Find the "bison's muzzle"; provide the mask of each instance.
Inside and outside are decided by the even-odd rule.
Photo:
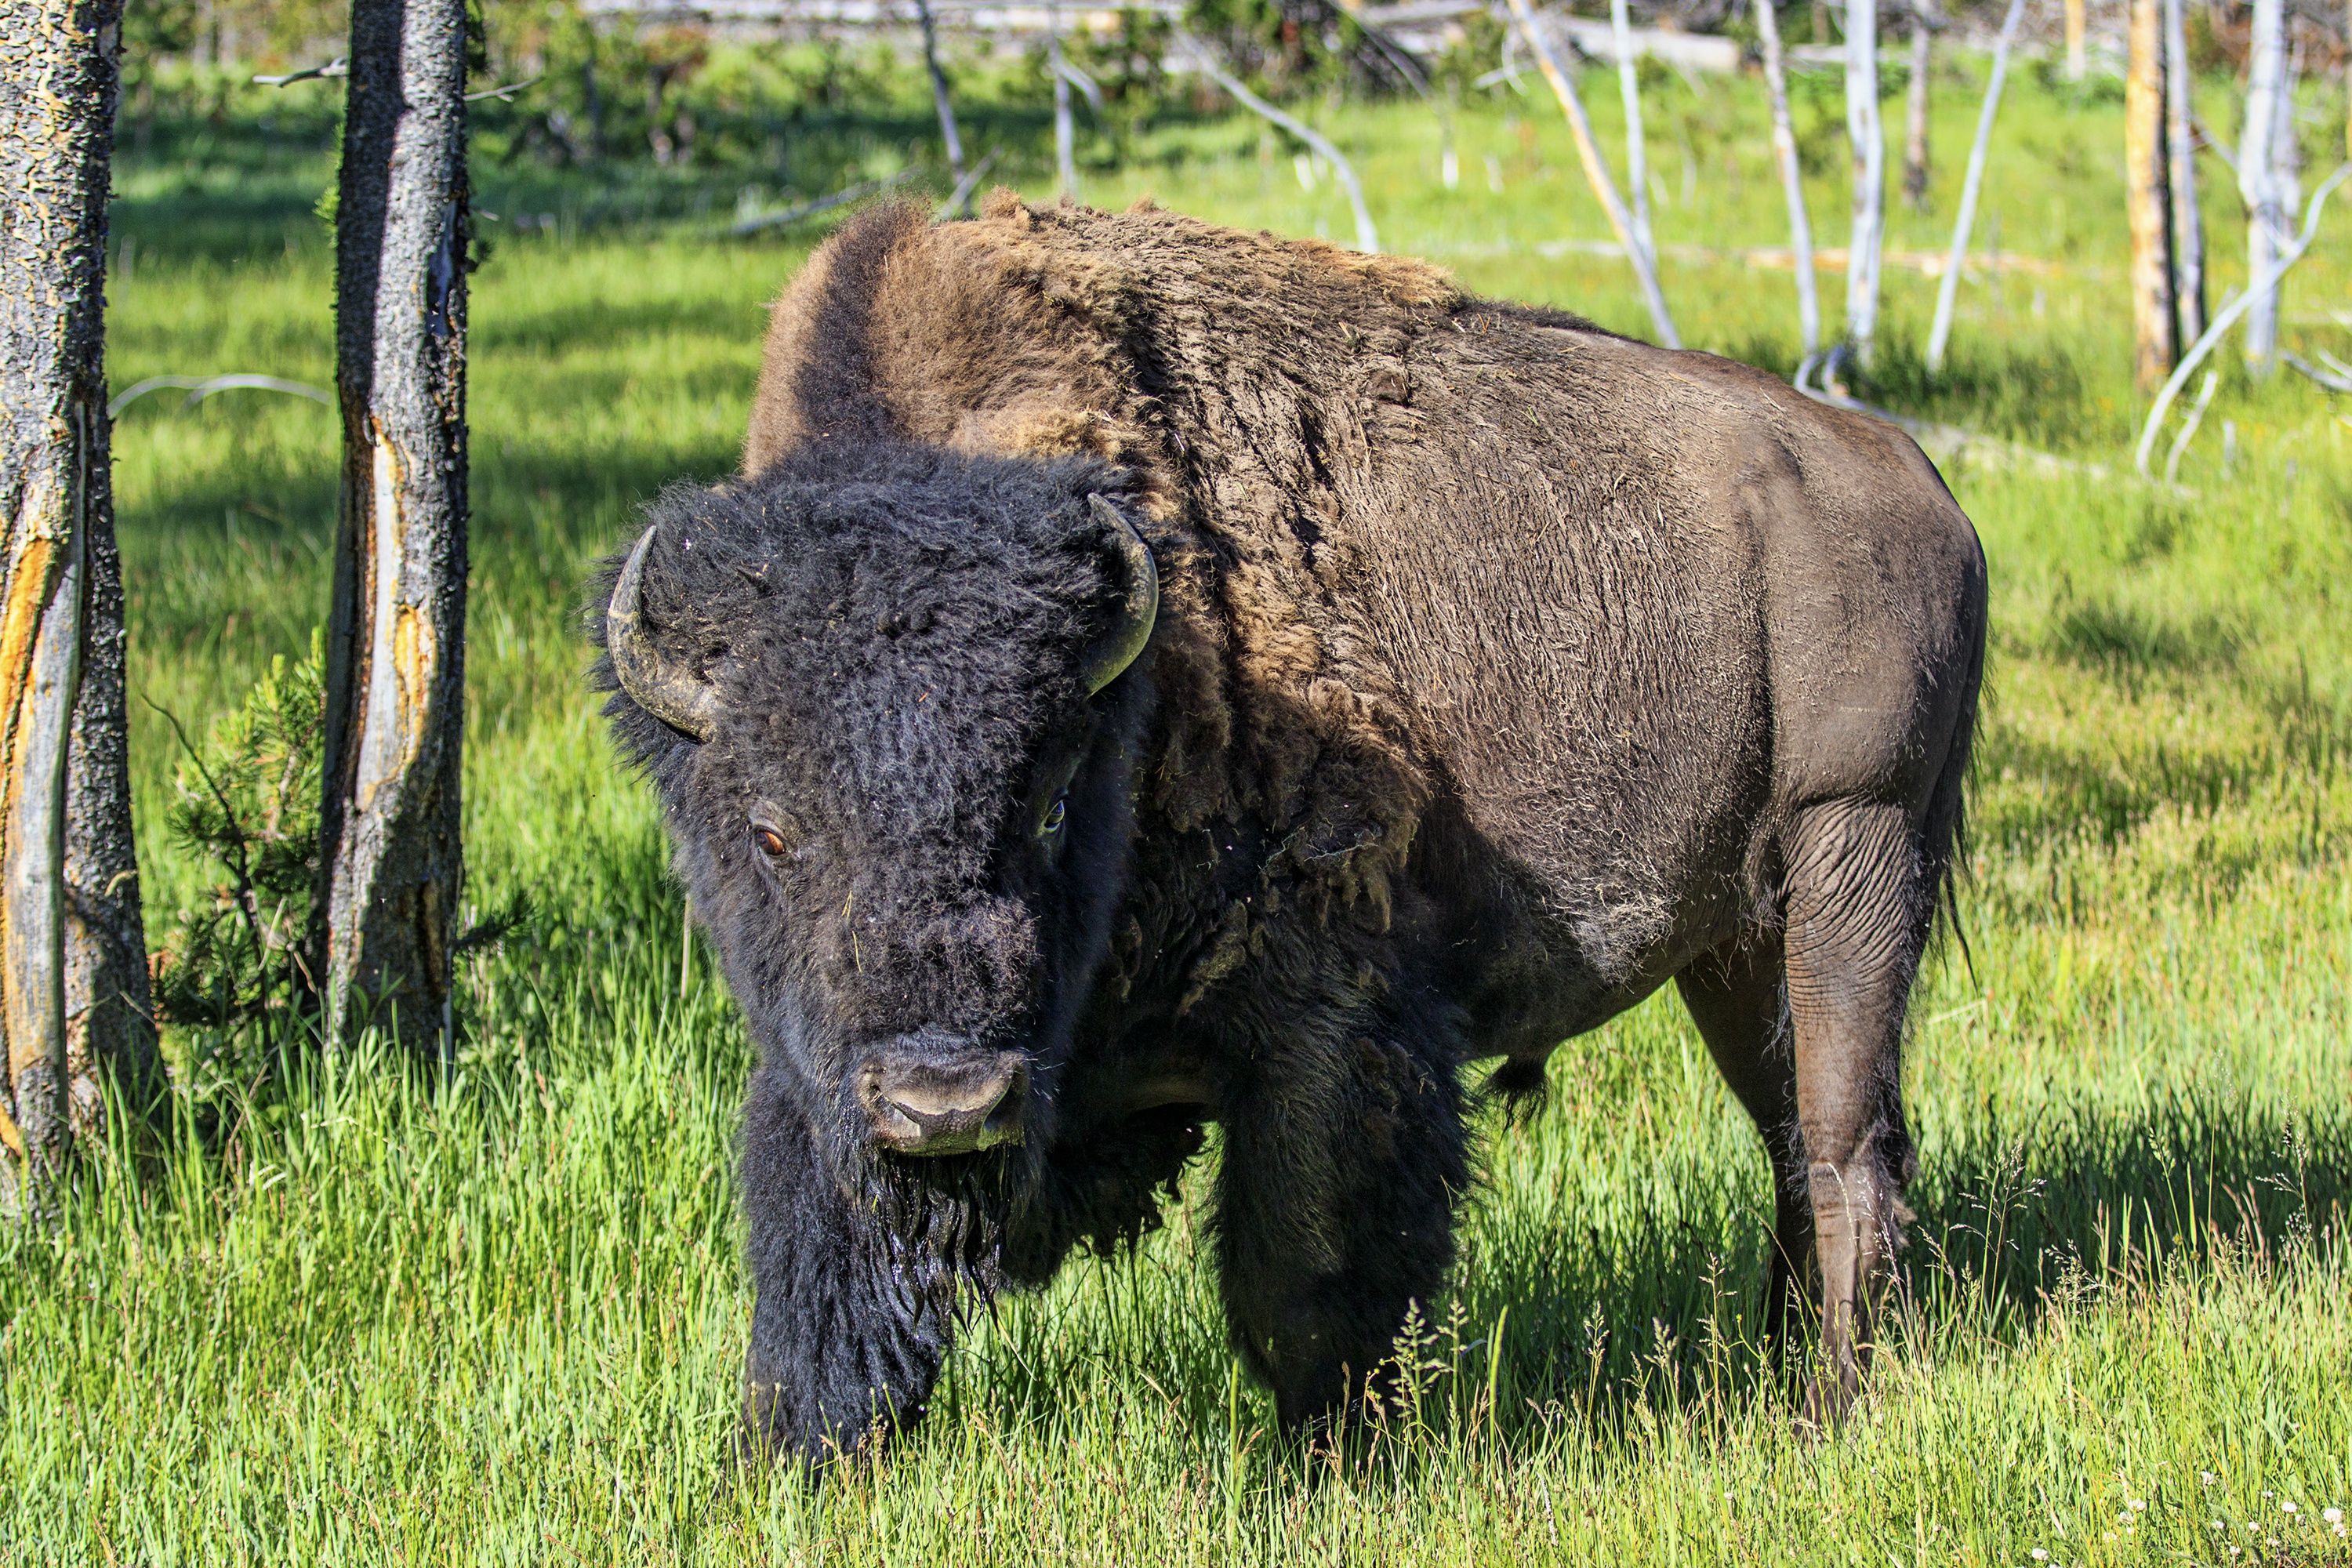
[[[1028,1079],[1026,1059],[1020,1052],[982,1050],[965,1045],[945,1050],[937,1037],[904,1037],[869,1058],[857,1070],[857,1099],[879,1143],[897,1153],[929,1157],[969,1152],[1023,1141]]]

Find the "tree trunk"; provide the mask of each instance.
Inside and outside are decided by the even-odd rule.
[[[2066,56],[2065,76],[2068,80],[2077,82],[2084,80],[2087,73],[2086,43],[2086,0],[2064,0],[2063,14]]]
[[[963,153],[946,79],[938,58],[935,20],[928,0],[916,0],[925,59],[932,88],[945,150],[952,180],[961,187],[964,177]]]
[[[1049,64],[1054,79],[1055,149],[1060,195],[1072,200],[1076,199],[1077,184],[1074,156],[1074,132],[1070,97],[1071,88],[1066,74],[1059,24],[1058,5],[1049,5],[1047,39]]]
[[[2292,206],[2282,199],[2276,155],[2283,131],[2291,138],[2290,110],[2284,100],[2286,58],[2284,0],[2254,0],[2250,41],[2249,76],[2238,168],[2241,194],[2246,207],[2250,279],[2264,277],[2287,244]],[[2259,374],[2270,374],[2276,363],[2278,295],[2274,289],[2247,310],[2243,353],[2250,367]]]
[[[2178,355],[2171,280],[2168,161],[2165,150],[2165,100],[2160,0],[2131,0],[2125,122],[2127,219],[2131,244],[2130,281],[2135,337],[2135,384],[2142,392],[2155,389],[2169,373]]]
[[[1879,290],[1880,250],[1884,227],[1885,146],[1878,96],[1876,0],[1849,0],[1846,20],[1845,90],[1853,177],[1853,216],[1847,280],[1847,339],[1859,361],[1866,366],[1873,359]]]
[[[2185,36],[2185,0],[2162,0],[2166,67],[2165,82],[2168,180],[2171,221],[2172,289],[2177,324],[2176,345],[2183,352],[2203,333],[2207,321],[2203,234],[2194,159],[2193,78]]]
[[[1634,241],[1640,245],[1652,269],[1655,269],[1657,255],[1651,215],[1645,142],[1636,60],[1632,43],[1628,0],[1611,0],[1612,22],[1626,137],[1627,179]]]
[[[337,353],[345,458],[327,655],[320,880],[325,949],[312,973],[323,985],[331,1038],[383,1003],[412,1038],[446,1033],[451,969],[450,932],[461,887],[460,774],[467,508],[465,384],[469,220],[465,151],[465,0],[355,0],[337,224]]]
[[[2002,96],[2011,48],[2022,16],[2025,0],[2011,0],[1995,51],[1964,178],[1949,257],[1939,286],[1937,301],[1926,356],[1926,368],[1931,375],[1941,372],[1954,317],[1957,294],[1982,183],[1990,140]]]
[[[1519,33],[1526,38],[1563,110],[1585,174],[1634,271],[1652,317],[1659,342],[1671,349],[1682,346],[1652,262],[1634,237],[1631,215],[1621,199],[1592,133],[1591,123],[1573,82],[1563,70],[1532,12],[1528,0],[1507,0]]]
[[[121,583],[113,537],[103,346],[103,289],[112,123],[118,98],[119,0],[0,0],[0,166],[14,213],[0,230],[0,512],[7,531],[0,561],[0,1026],[7,1071],[0,1085],[0,1213],[22,1213],[75,1138],[98,1132],[110,1079],[138,1104],[152,1086],[156,1057],[148,1012],[122,714]]]
[[[1912,19],[1910,71],[1906,89],[1906,145],[1903,186],[1906,204],[1912,211],[1924,212],[1929,208],[1930,163],[1930,84],[1932,66],[1933,28],[1924,10],[1915,6]]]
[[[1820,310],[1813,262],[1811,235],[1802,185],[1801,167],[1790,114],[1781,43],[1772,0],[1755,0],[1771,116],[1771,137],[1788,208],[1800,316],[1802,353],[1810,357],[1820,349]]]

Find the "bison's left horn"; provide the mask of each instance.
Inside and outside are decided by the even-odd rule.
[[[1087,696],[1099,692],[1132,664],[1149,641],[1155,623],[1159,598],[1159,575],[1150,551],[1135,526],[1098,492],[1088,499],[1093,514],[1119,552],[1126,568],[1127,584],[1118,621],[1087,653],[1081,667],[1081,679]]]
[[[708,741],[715,731],[717,694],[709,685],[695,674],[668,661],[656,646],[644,623],[641,602],[644,568],[657,529],[650,526],[635,543],[614,584],[606,616],[606,645],[620,688],[639,706],[666,723],[698,741]]]

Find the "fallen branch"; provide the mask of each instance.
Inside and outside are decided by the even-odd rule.
[[[141,381],[110,400],[106,412],[110,420],[131,403],[151,392],[169,388],[193,389],[182,406],[191,406],[219,392],[235,389],[266,390],[303,396],[331,406],[335,401],[330,392],[311,384],[257,374],[231,374],[205,378],[162,374]]]
[[[348,76],[348,60],[341,56],[323,65],[291,73],[276,75],[256,75],[251,79],[254,84],[279,87],[308,79],[342,78]]]
[[[1353,167],[1329,141],[1294,117],[1257,97],[1215,61],[1207,47],[1188,33],[1179,30],[1175,36],[1192,56],[1198,68],[1245,107],[1298,138],[1331,163],[1350,201],[1358,231],[1359,248],[1369,255],[1380,253],[1378,236]]]
[[[1842,343],[1825,355],[1809,355],[1802,361],[1791,384],[1795,390],[1819,403],[1877,418],[1906,432],[1939,468],[1956,463],[1965,456],[1989,461],[1991,466],[2022,469],[2048,477],[2076,475],[2100,481],[2113,477],[2106,465],[2072,460],[1958,426],[1916,419],[1855,399],[1830,381],[1851,347]],[[1816,387],[1810,383],[1817,365],[1822,370],[1825,384]]]
[[[739,237],[792,224],[890,187],[910,177],[910,172],[903,171],[878,181],[866,181],[834,194],[780,211],[738,221],[727,232],[730,237]]]
[[[2310,379],[2332,391],[2352,395],[2352,376],[2328,373],[2314,366],[2294,353],[2281,350],[2279,357],[2286,363]]]
[[[2244,313],[2273,292],[2286,271],[2307,251],[2313,241],[2327,198],[2352,173],[2352,161],[2341,164],[2312,193],[2300,235],[2245,291],[2221,310],[2163,384],[2152,406],[2135,456],[2135,468],[2142,479],[2150,479],[2149,465],[2154,442],[2170,406],[2189,375]]]
[[[543,79],[543,74],[521,81],[465,94],[462,101],[469,103],[493,99],[511,102],[512,96],[536,84]]]
[[[993,148],[975,165],[961,177],[946,201],[940,204],[934,216],[934,221],[944,221],[954,213],[963,210],[971,194],[986,173],[1001,156],[1002,150],[1001,146]]]
[[[2168,452],[2164,482],[2168,486],[2176,485],[2179,463],[2200,424],[2218,385],[2218,373],[2209,373],[2192,409]]]

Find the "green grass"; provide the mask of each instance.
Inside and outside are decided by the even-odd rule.
[[[377,1044],[343,1060],[287,1062],[147,1179],[85,1183],[56,1226],[0,1237],[0,1562],[1315,1561],[1926,1563],[2352,1562],[2317,1515],[2352,1503],[2352,464],[2344,423],[2308,383],[2228,378],[2174,495],[2107,478],[1959,468],[1950,477],[1992,561],[1996,637],[1977,769],[1966,931],[1923,980],[1906,1070],[1922,1157],[1905,1307],[1857,1420],[1832,1441],[1803,1444],[1749,1334],[1768,1197],[1761,1150],[1670,998],[1562,1048],[1539,1114],[1487,1127],[1458,1271],[1413,1349],[1420,1397],[1346,1461],[1289,1447],[1223,1348],[1194,1180],[1161,1234],[975,1320],[923,1434],[811,1489],[769,1477],[722,1484],[747,1315],[728,1152],[747,1047],[704,959],[679,992],[679,905],[645,790],[613,765],[581,679],[575,585],[663,483],[730,467],[754,377],[761,312],[803,251],[696,239],[694,178],[631,214],[582,205],[551,234],[507,237],[476,279],[468,837],[477,906],[528,886],[545,915],[528,945],[472,965],[465,1057],[436,1081]],[[232,706],[273,654],[300,652],[324,601],[337,431],[319,405],[232,392],[192,411],[160,395],[129,410],[116,437],[138,695],[197,721]],[[1887,344],[1869,395],[2126,472],[2131,427],[2114,105],[2072,103],[2026,80],[2018,86],[1991,184],[2004,246],[2063,266],[1966,289],[1952,377],[1928,387],[1913,354],[1933,297],[1917,274],[1890,274]],[[310,205],[329,174],[321,153],[173,152],[123,170],[119,223],[142,258],[113,290],[112,379],[232,370],[330,378],[329,263]],[[1387,245],[1446,259],[1470,285],[1643,326],[1620,263],[1537,247],[1601,230],[1542,101],[1465,108],[1460,192],[1437,187],[1435,129],[1410,108],[1339,109],[1326,122],[1360,163]],[[1668,85],[1655,103],[1663,241],[1733,248],[1781,239],[1752,87]],[[1247,226],[1349,235],[1345,205],[1239,121],[1156,132],[1130,170],[1089,177],[1097,203],[1141,196]],[[1666,268],[1687,340],[1785,370],[1796,360],[1788,274],[1696,261]],[[164,720],[134,705],[151,941],[205,879],[159,831],[172,755]],[[1936,216],[1897,219],[1895,246],[1937,244],[1972,105],[1946,92]],[[2294,312],[2341,299],[2352,250],[2341,216],[2290,291]],[[2231,216],[2215,214],[2221,282],[2243,274]],[[186,220],[221,189],[247,204],[213,229]],[[525,174],[484,170],[485,205],[520,195]],[[1013,167],[1033,195],[1048,184],[1033,139]],[[1685,206],[1675,126],[1700,165]]]

